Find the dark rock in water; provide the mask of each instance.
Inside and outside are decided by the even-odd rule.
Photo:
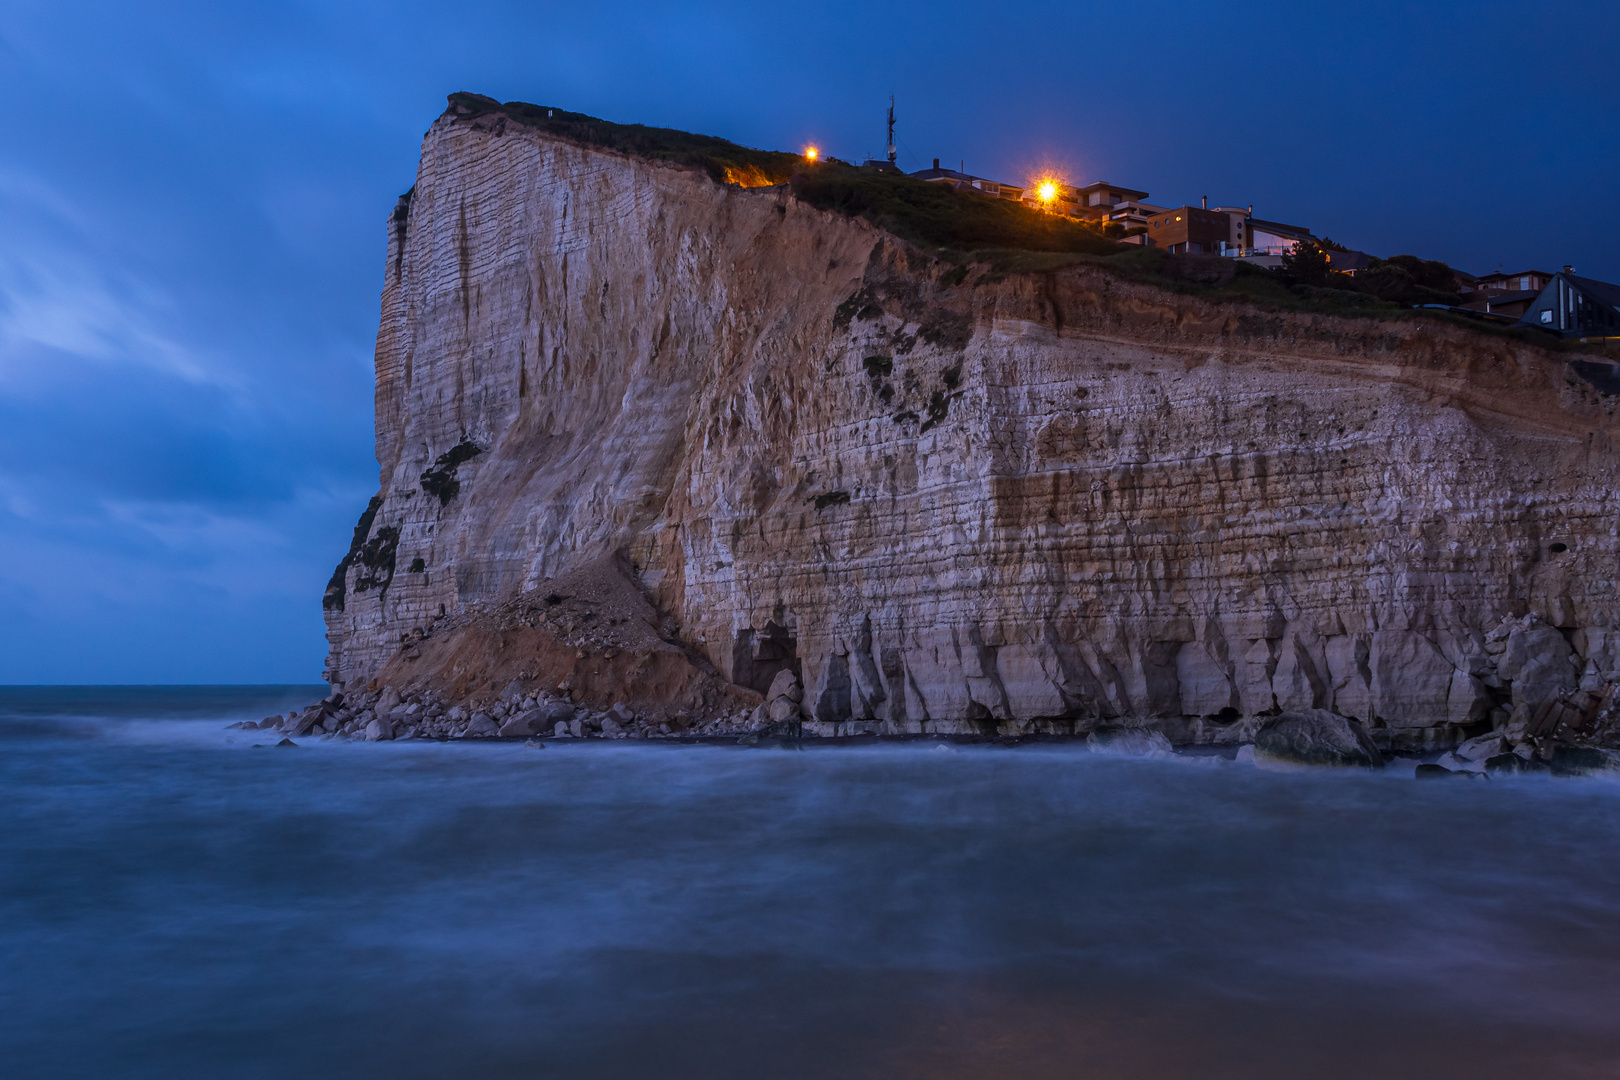
[[[1489,779],[1485,772],[1465,769],[1448,769],[1441,764],[1419,764],[1415,769],[1414,778],[1421,780],[1444,779],[1454,779],[1470,781],[1485,781]]]
[[[1493,775],[1507,775],[1527,773],[1540,773],[1549,771],[1549,767],[1546,763],[1532,759],[1528,760],[1512,752],[1491,756],[1484,761],[1486,772]]]
[[[292,739],[283,737],[276,745],[278,747],[297,747],[298,744],[293,741]]]
[[[1380,768],[1385,764],[1382,754],[1359,723],[1326,710],[1315,709],[1294,713],[1285,713],[1263,725],[1256,734],[1254,744],[1257,758],[1302,765]]]
[[[1087,736],[1087,745],[1093,752],[1119,756],[1142,757],[1154,757],[1172,754],[1174,750],[1164,733],[1153,729],[1112,725],[1106,725],[1093,729]]]
[[[1606,772],[1620,772],[1620,752],[1593,747],[1561,745],[1554,749],[1550,765],[1553,776],[1580,776]]]

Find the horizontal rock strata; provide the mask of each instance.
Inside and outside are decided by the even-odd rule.
[[[751,709],[784,669],[800,676],[804,733],[1069,732],[1150,721],[1180,743],[1249,737],[1256,717],[1318,708],[1356,719],[1384,744],[1447,745],[1497,727],[1580,733],[1604,729],[1620,665],[1614,400],[1597,392],[1557,354],[1429,320],[1355,320],[1282,313],[1161,291],[1087,266],[998,278],[977,264],[967,274],[868,225],[797,202],[788,187],[741,189],[674,166],[562,143],[491,114],[469,119],[448,112],[427,132],[416,186],[391,217],[377,358],[376,425],[382,490],[328,596],[329,678],[336,686],[432,685],[451,695],[493,694],[518,674],[549,692],[588,665],[615,673],[590,689],[600,705],[631,691],[646,703],[667,690],[684,708]],[[468,632],[474,616],[545,597],[564,575],[615,557],[647,597],[662,675],[614,667],[606,645],[542,621],[504,642]]]

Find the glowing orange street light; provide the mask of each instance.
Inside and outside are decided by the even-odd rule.
[[[1040,182],[1037,188],[1037,195],[1040,202],[1049,207],[1058,197],[1058,185],[1055,180],[1045,179]]]
[[[818,160],[819,154],[819,149],[812,145],[805,148],[804,152],[804,156],[807,162],[814,163]]]

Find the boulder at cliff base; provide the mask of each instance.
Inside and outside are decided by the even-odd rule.
[[[1086,742],[1092,752],[1125,757],[1163,757],[1173,755],[1172,745],[1164,734],[1154,729],[1128,726],[1105,725],[1092,730],[1087,736]]]
[[[1383,768],[1385,763],[1382,754],[1358,722],[1325,710],[1315,709],[1294,713],[1285,713],[1263,725],[1256,734],[1254,744],[1257,763],[1268,761],[1293,765],[1345,767]]]

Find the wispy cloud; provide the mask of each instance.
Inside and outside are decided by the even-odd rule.
[[[177,318],[176,306],[162,289],[124,269],[107,268],[90,239],[93,227],[88,215],[39,179],[11,168],[0,173],[0,216],[14,237],[27,241],[0,248],[0,374],[12,380],[26,375],[27,358],[44,354],[24,347],[32,345],[99,365],[136,365],[191,382],[236,387],[240,382],[226,367],[209,363],[179,341],[170,328]]]

